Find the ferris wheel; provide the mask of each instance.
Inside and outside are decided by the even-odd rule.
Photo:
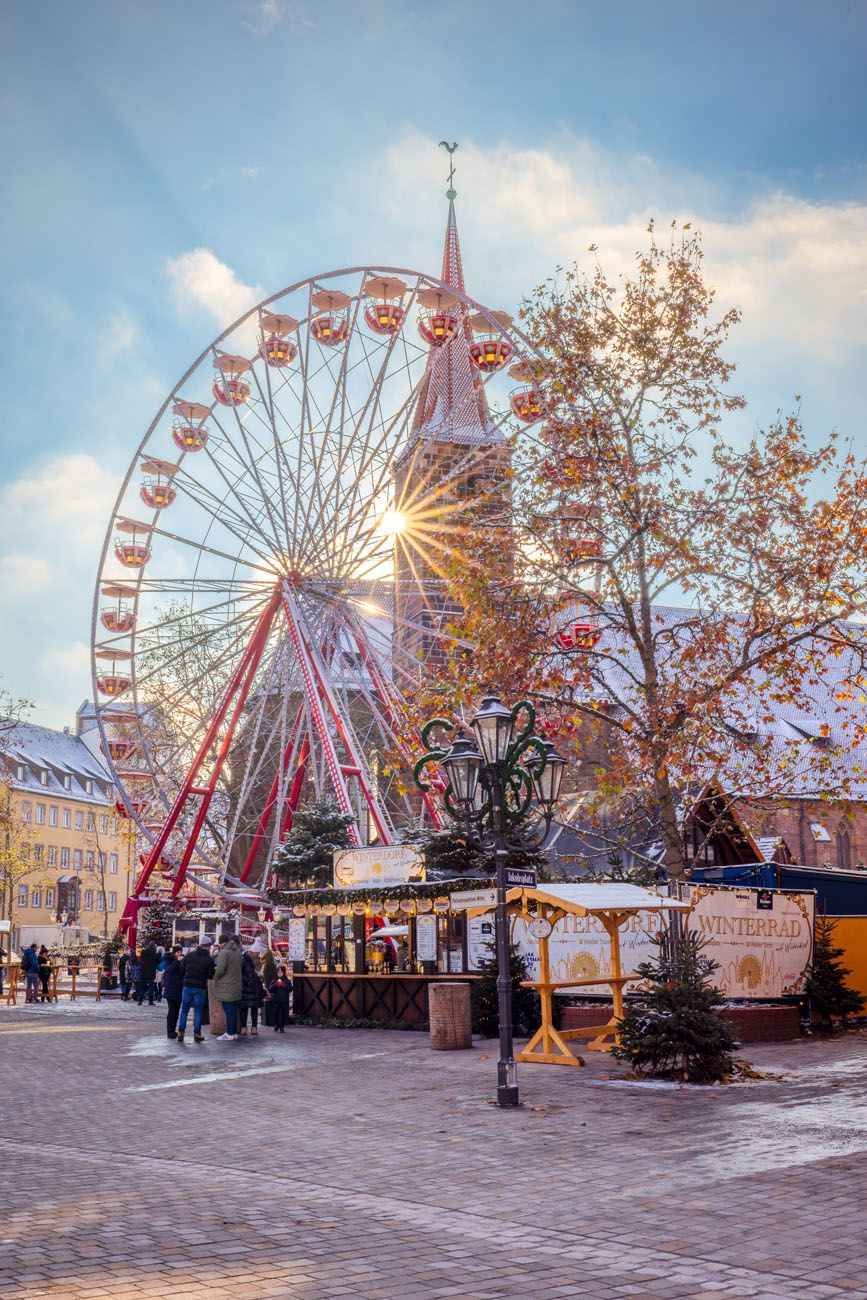
[[[399,825],[418,817],[405,781],[415,739],[405,702],[452,638],[446,576],[449,556],[484,509],[502,510],[511,435],[541,418],[526,344],[507,315],[484,308],[465,295],[452,205],[441,280],[399,268],[367,267],[336,271],[297,283],[257,305],[205,349],[166,399],[133,456],[106,533],[93,606],[93,687],[101,745],[118,790],[117,813],[138,823],[142,867],[126,919],[157,892],[212,894],[255,906],[302,797],[329,795],[351,816],[355,842],[392,843]],[[438,806],[428,801],[427,815],[437,824]]]

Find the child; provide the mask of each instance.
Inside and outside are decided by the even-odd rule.
[[[291,980],[287,973],[286,965],[280,965],[275,978],[270,985],[269,992],[274,1012],[274,1032],[285,1032],[285,1026],[288,1015],[291,987]]]

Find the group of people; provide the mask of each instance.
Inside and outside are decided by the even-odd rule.
[[[25,982],[25,1001],[29,1003],[41,1002],[46,1003],[51,1001],[50,979],[53,966],[47,947],[43,944],[37,951],[37,946],[34,942],[24,949],[21,958],[21,968]]]
[[[193,1035],[196,1042],[203,1041],[202,1029],[209,980],[214,979],[214,991],[224,1010],[227,1028],[218,1041],[237,1041],[248,1033],[257,1036],[260,1012],[267,999],[273,1014],[274,1032],[284,1032],[289,1010],[292,984],[285,965],[279,966],[267,989],[262,978],[258,956],[242,950],[239,942],[234,936],[224,936],[214,950],[207,939],[185,954],[179,944],[165,952],[152,943],[139,950],[130,949],[122,955],[118,966],[122,1000],[129,1000],[132,990],[140,1007],[147,996],[150,1005],[163,998],[167,1006],[166,1029],[168,1038],[184,1042],[189,1014],[193,1011]]]

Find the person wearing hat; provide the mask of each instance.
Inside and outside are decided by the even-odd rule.
[[[163,986],[167,1010],[166,1019],[166,1031],[168,1039],[176,1039],[176,1033],[182,998],[183,984],[182,949],[181,945],[175,944],[166,956]]]

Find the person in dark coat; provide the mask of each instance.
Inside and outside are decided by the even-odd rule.
[[[181,963],[182,989],[181,1005],[176,1038],[179,1043],[184,1041],[188,1013],[192,1006],[194,1014],[194,1035],[196,1043],[203,1041],[202,1028],[204,1010],[207,998],[208,980],[213,978],[215,973],[215,963],[210,954],[210,944],[206,940],[194,950],[186,955]]]
[[[21,970],[25,978],[25,1001],[34,1003],[38,1001],[39,978],[39,961],[36,943],[32,943],[23,951],[21,961]]]
[[[158,962],[158,953],[155,945],[152,941],[142,950],[140,958],[140,968],[137,995],[137,1001],[139,1006],[143,1005],[144,998],[147,994],[149,1006],[153,1006],[156,992],[155,979]]]
[[[47,947],[43,944],[40,948],[38,954],[38,971],[41,984],[41,990],[40,1001],[44,1003],[51,1001],[50,994],[49,983],[51,975],[52,965]]]
[[[121,994],[121,1000],[129,1000],[130,991],[134,983],[131,967],[135,962],[135,954],[132,948],[126,948],[119,960],[118,971]]]
[[[280,965],[276,976],[270,985],[269,994],[272,1003],[274,1014],[274,1032],[285,1032],[285,1027],[288,1016],[291,990],[291,981],[285,965]]]
[[[174,1040],[177,1036],[176,1029],[181,1006],[183,986],[182,949],[180,945],[175,945],[167,955],[164,973],[164,994],[167,1008],[166,1023],[167,1038]]]
[[[239,1035],[246,1036],[247,1031],[247,1021],[249,1016],[251,1036],[257,1036],[259,1011],[264,1001],[265,990],[255,962],[249,952],[243,952],[241,972],[242,978],[242,990],[240,1004],[240,1022]]]

